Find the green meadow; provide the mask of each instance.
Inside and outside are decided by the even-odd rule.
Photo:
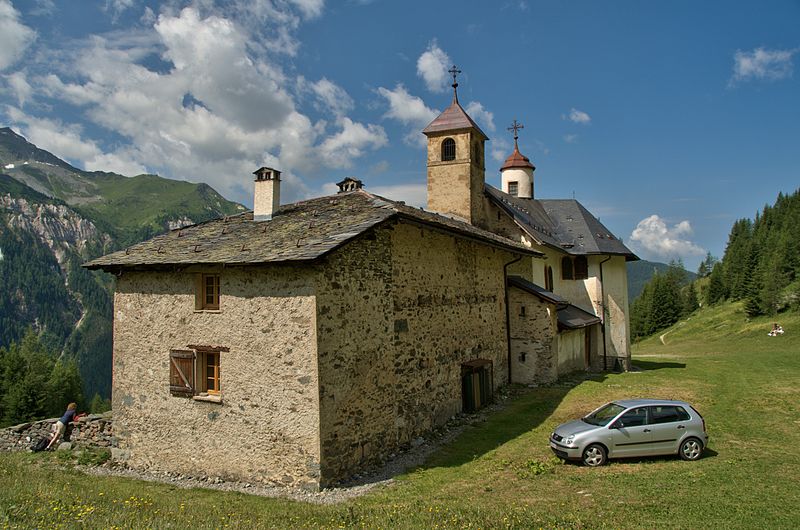
[[[634,363],[642,371],[567,379],[547,388],[519,389],[500,411],[466,429],[456,441],[441,449],[422,466],[398,477],[392,485],[375,489],[361,497],[336,505],[319,505],[204,489],[180,489],[170,485],[110,477],[87,476],[57,454],[0,454],[0,526],[10,528],[604,528],[798,528],[800,520],[800,314],[779,317],[786,334],[775,338],[766,336],[774,319],[762,318],[747,321],[740,304],[727,304],[700,311],[670,329],[634,346]],[[674,398],[690,401],[705,417],[711,440],[703,458],[695,463],[668,457],[616,461],[597,469],[562,463],[552,457],[546,440],[555,425],[581,415],[608,400],[632,397]]]

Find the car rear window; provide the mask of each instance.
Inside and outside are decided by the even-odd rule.
[[[654,406],[650,408],[651,423],[656,424],[667,423],[681,421],[686,421],[690,419],[689,415],[683,407],[677,406]]]

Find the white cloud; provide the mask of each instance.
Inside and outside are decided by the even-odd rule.
[[[32,117],[14,107],[8,107],[6,111],[9,118],[18,124],[22,124],[21,132],[29,141],[61,158],[76,162],[88,171],[100,170],[114,172],[124,175],[132,176],[147,172],[146,168],[135,160],[131,150],[123,149],[118,152],[104,153],[94,141],[83,139],[81,126],[73,125],[67,125],[54,120]]]
[[[630,239],[648,253],[655,256],[667,258],[695,256],[700,256],[706,253],[704,249],[692,242],[689,238],[693,232],[689,221],[684,220],[674,225],[670,228],[662,218],[654,214],[640,221],[631,234]]]
[[[171,178],[206,182],[230,198],[247,203],[252,195],[250,172],[261,164],[283,170],[285,200],[305,199],[313,190],[302,181],[298,174],[315,172],[324,167],[348,167],[354,158],[388,143],[382,126],[355,122],[344,115],[355,106],[345,91],[325,78],[313,84],[287,76],[270,51],[283,37],[262,46],[244,22],[214,13],[204,16],[199,9],[188,8],[172,13],[165,9],[151,28],[120,31],[104,36],[94,36],[84,42],[53,53],[48,71],[27,78],[35,93],[77,106],[87,120],[113,133],[117,140],[112,150],[81,137],[81,130],[58,124],[39,128],[39,146],[82,163],[89,169],[107,169],[130,175],[147,170]],[[318,104],[334,113],[336,128],[322,121],[314,123],[299,109],[293,93],[303,82]],[[240,5],[250,17],[271,16],[270,25],[278,18],[294,28],[298,16],[286,10],[286,3],[263,0]],[[56,138],[44,134],[43,129],[70,132],[68,145],[59,144]],[[159,54],[166,64],[155,70],[142,65],[145,59]],[[34,130],[34,117],[26,117],[26,131]],[[21,111],[14,114],[22,121]]]
[[[497,162],[504,162],[511,153],[512,151],[512,144],[503,138],[498,138],[490,142],[490,157]]]
[[[4,70],[15,63],[36,37],[36,33],[31,29],[20,22],[19,17],[19,13],[13,6],[9,0],[0,0],[0,73]]]
[[[291,4],[293,4],[300,9],[305,18],[310,19],[320,16],[324,7],[324,0],[289,0]]]
[[[793,55],[797,53],[798,49],[784,50],[771,50],[760,47],[750,52],[737,50],[734,55],[734,71],[731,82],[754,80],[765,80],[772,81],[790,77],[793,72]]]
[[[12,93],[17,98],[17,103],[20,107],[24,107],[25,103],[31,96],[33,91],[31,86],[28,82],[24,73],[19,71],[7,76],[6,77],[8,85]]]
[[[408,127],[404,140],[407,144],[420,147],[426,147],[426,139],[421,133],[422,129],[438,116],[439,111],[426,106],[420,97],[410,95],[402,84],[398,84],[393,91],[382,87],[377,88],[378,93],[386,99],[389,104],[389,109],[384,116],[399,121]]]
[[[494,117],[492,112],[485,109],[481,103],[472,100],[465,108],[466,113],[473,118],[482,128],[491,132],[495,131]]]
[[[575,108],[571,108],[570,113],[564,118],[576,123],[586,125],[591,122],[591,117],[586,112],[579,110]]]
[[[136,0],[106,0],[103,10],[111,14],[111,18],[113,23],[117,22],[121,14],[135,5]]]
[[[361,156],[366,149],[375,149],[386,145],[388,141],[383,128],[377,125],[364,125],[353,121],[345,117],[340,120],[341,131],[323,142],[320,147],[322,155],[328,166],[338,168],[346,168],[351,166],[352,159]]]
[[[573,143],[577,142],[579,134],[565,134],[563,138],[566,143]]]
[[[319,111],[328,111],[338,117],[344,116],[354,108],[354,101],[345,90],[325,77],[314,83],[307,82],[302,76],[298,80],[299,90],[306,90],[312,92],[316,98],[316,105]]]
[[[448,75],[447,71],[451,61],[448,55],[440,48],[435,39],[429,43],[427,50],[417,59],[417,73],[424,81],[429,90],[435,92],[443,92],[447,87]]]
[[[395,201],[403,201],[408,205],[416,207],[425,207],[427,203],[427,183],[419,184],[406,184],[372,187],[368,188],[368,191]]]
[[[385,160],[381,160],[375,164],[370,167],[368,173],[372,175],[379,175],[388,171],[390,167],[390,163]]]

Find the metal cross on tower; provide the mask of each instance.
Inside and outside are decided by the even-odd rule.
[[[453,82],[452,86],[454,90],[454,100],[458,101],[457,100],[457,89],[458,85],[457,80],[457,75],[463,72],[454,65],[447,71],[453,76]]]
[[[508,131],[514,131],[515,148],[516,150],[517,146],[518,134],[519,129],[523,129],[525,127],[515,119],[514,120],[511,126],[512,127],[507,128]]]

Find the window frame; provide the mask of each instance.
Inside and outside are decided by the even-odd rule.
[[[508,184],[508,194],[512,196],[517,197],[519,196],[519,182],[517,181],[509,181]]]
[[[456,141],[452,138],[448,137],[443,140],[441,144],[441,150],[440,154],[442,162],[454,161],[456,158]]]
[[[221,276],[219,272],[203,272],[197,274],[196,278],[195,295],[195,310],[200,311],[219,311],[221,306],[220,302],[221,294]],[[209,288],[208,280],[212,280],[211,289],[211,294],[212,302],[208,302]]]
[[[202,362],[198,363],[201,373],[202,386],[199,392],[204,392],[209,395],[218,396],[221,394],[220,378],[221,352],[218,350],[211,350],[207,351],[202,351],[197,353],[202,357]],[[209,366],[213,367],[214,373],[209,375],[208,370]],[[213,381],[213,388],[209,388],[209,380]],[[210,360],[215,361],[210,365]]]

